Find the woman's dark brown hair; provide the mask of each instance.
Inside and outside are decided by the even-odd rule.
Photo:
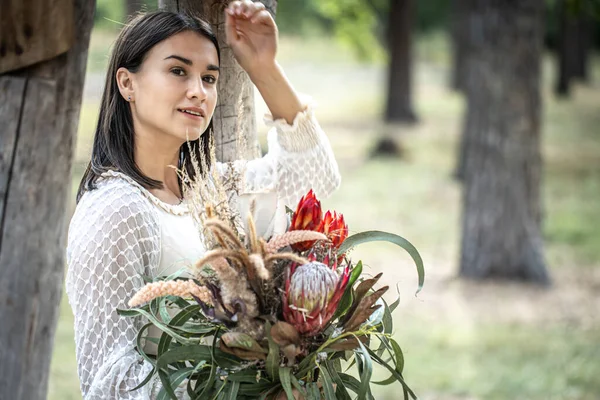
[[[150,178],[142,173],[136,165],[134,159],[134,139],[133,120],[129,104],[120,94],[116,80],[116,73],[119,68],[123,67],[134,73],[139,70],[148,52],[158,43],[176,34],[186,31],[192,31],[212,41],[215,46],[220,63],[220,54],[217,39],[208,23],[196,17],[172,12],[158,11],[137,16],[124,27],[116,40],[109,64],[97,125],[95,132],[91,158],[79,186],[77,197],[78,202],[85,191],[94,190],[96,181],[101,174],[110,170],[117,170],[127,175],[147,189],[164,187],[162,182]],[[195,153],[197,160],[205,159],[207,165],[211,165],[209,148],[212,138],[212,119],[205,133],[197,140],[184,143],[181,147],[178,167],[185,170],[192,180],[195,176],[190,159],[190,150]]]

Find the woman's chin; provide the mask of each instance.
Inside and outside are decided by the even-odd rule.
[[[191,126],[187,125],[189,126],[184,126],[182,130],[177,131],[177,136],[178,136],[185,141],[193,141],[198,140],[201,136],[203,132],[202,128],[201,128],[197,126]]]

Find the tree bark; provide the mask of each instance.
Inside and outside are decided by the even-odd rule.
[[[592,40],[592,34],[590,17],[586,13],[584,9],[578,9],[569,8],[566,0],[560,0],[558,4],[559,24],[559,33],[557,53],[557,79],[555,89],[556,96],[567,97],[570,95],[571,84],[574,78],[584,82],[589,81],[589,56]]]
[[[481,35],[475,45],[470,68],[471,82],[468,86],[467,97],[466,137],[470,142],[467,147],[464,182],[460,276],[478,279],[498,277],[548,284],[550,279],[545,266],[542,243],[540,194],[541,176],[540,129],[541,97],[540,90],[544,0],[478,0],[473,12],[475,23],[481,27]]]
[[[452,57],[451,86],[453,90],[465,92],[468,76],[467,60],[469,48],[468,44],[470,39],[469,30],[469,0],[454,0],[452,7],[452,12],[450,24],[452,48]]]
[[[2,131],[0,138],[0,314],[2,318],[0,325],[0,399],[35,400],[46,399],[50,363],[61,295],[64,269],[65,225],[70,184],[72,159],[84,81],[88,47],[95,6],[95,1],[78,0],[71,3],[72,7],[49,14],[43,11],[49,2],[39,0],[26,2],[27,8],[15,0],[2,7],[3,17],[13,17],[13,30],[3,30],[1,40],[5,42],[17,41],[26,23],[32,23],[29,36],[43,35],[44,29],[36,32],[37,22],[62,29],[61,24],[70,24],[74,32],[74,39],[66,52],[58,53],[37,64],[22,63],[19,69],[6,71],[0,76],[0,123]],[[40,47],[24,47],[24,60],[34,60],[39,55],[26,55],[29,51],[38,52]],[[34,39],[53,47],[51,35]]]
[[[573,17],[567,6],[567,0],[559,0],[558,4],[559,24],[559,32],[557,54],[558,69],[557,74],[557,80],[555,90],[557,96],[566,97],[570,96],[571,81],[575,74],[578,50],[577,47],[578,41],[577,26],[577,22]]]
[[[212,26],[219,42],[221,57],[220,74],[218,82],[218,101],[213,118],[217,160],[225,162],[243,158],[251,159],[260,156],[260,149],[256,135],[256,125],[254,101],[254,86],[246,73],[239,65],[235,59],[232,51],[226,43],[224,11],[229,1],[225,0],[162,0],[158,3],[160,8],[178,12],[185,12],[200,16],[209,22]],[[275,18],[276,0],[264,0],[263,3]]]
[[[589,82],[589,63],[592,40],[592,28],[593,26],[591,18],[581,9],[577,21],[577,32],[576,55],[576,60],[574,63],[574,67],[573,76],[583,82]]]
[[[388,29],[388,38],[390,58],[388,77],[387,103],[385,117],[386,122],[396,122],[413,123],[418,121],[413,109],[412,96],[412,51],[411,34],[414,11],[413,6],[413,0],[391,0]]]

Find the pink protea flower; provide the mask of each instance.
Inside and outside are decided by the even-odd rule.
[[[313,336],[321,332],[329,322],[335,312],[348,283],[349,277],[349,267],[345,266],[341,276],[332,268],[322,263],[314,261],[290,270],[286,281],[286,286],[283,296],[283,314],[286,321],[294,326],[299,333],[308,336]]]

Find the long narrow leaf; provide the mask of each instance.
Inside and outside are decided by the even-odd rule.
[[[352,400],[346,389],[346,386],[342,380],[338,372],[339,371],[334,364],[335,363],[329,360],[325,362],[327,369],[331,376],[332,381],[336,384],[336,398],[342,400]]]
[[[325,400],[336,400],[336,396],[333,381],[328,371],[326,363],[319,366],[320,374],[320,378],[322,382],[324,397],[325,395]]]
[[[405,382],[403,376],[397,372],[394,368],[391,367],[375,353],[371,350],[367,348],[367,350],[372,357],[381,365],[390,371],[402,385],[404,390],[411,396],[413,400],[417,400],[417,396],[414,393],[408,386]]]
[[[240,382],[236,381],[232,381],[228,386],[228,390],[226,393],[225,399],[228,400],[236,400],[238,396],[238,392],[240,387]]]
[[[173,400],[177,400],[177,398],[172,387],[168,374],[164,371],[160,370],[158,372],[163,388],[160,390],[165,390],[169,397]]]
[[[361,386],[358,395],[358,400],[366,399],[368,394],[370,393],[370,381],[372,374],[373,370],[371,357],[367,350],[364,346],[360,340],[358,339],[359,349],[355,351],[356,356],[358,364],[363,364],[361,369],[360,376]]]
[[[194,368],[187,368],[179,370],[172,373],[169,377],[171,387],[176,388],[193,372]],[[164,387],[160,391],[156,399],[157,400],[169,400],[169,395]]]
[[[288,400],[295,400],[292,387],[291,378],[291,368],[287,367],[279,367],[279,378],[282,386],[286,394]]]
[[[337,374],[341,377],[340,378],[344,384],[344,386],[356,393],[357,393],[357,395],[360,390],[360,382],[354,377],[348,374],[343,373],[339,373]]]
[[[279,377],[278,376],[279,372],[280,354],[279,346],[273,340],[270,333],[271,327],[270,323],[267,323],[265,328],[266,330],[269,348],[269,352],[266,359],[266,371],[270,378],[274,381],[278,381]]]
[[[397,245],[407,251],[415,263],[417,269],[419,286],[416,293],[420,292],[423,286],[424,282],[425,273],[422,259],[417,249],[407,240],[401,236],[386,232],[378,231],[366,231],[350,236],[343,242],[338,251],[341,254],[358,245],[363,243],[377,241],[387,241]]]
[[[216,358],[215,352],[216,346],[216,342],[218,339],[218,331],[213,340],[212,346],[210,346],[211,356],[211,367],[209,376],[207,380],[207,384],[200,394],[199,397],[200,399],[204,399],[208,397],[211,392],[213,388],[213,383],[215,379],[216,375],[216,362],[215,358]]]
[[[210,362],[212,358],[210,346],[204,345],[193,345],[191,346],[186,346],[171,349],[158,358],[157,363],[157,367],[163,369],[169,364],[180,361],[195,360],[203,360]],[[239,358],[216,349],[215,352],[215,361],[223,368],[238,366],[241,361]]]

